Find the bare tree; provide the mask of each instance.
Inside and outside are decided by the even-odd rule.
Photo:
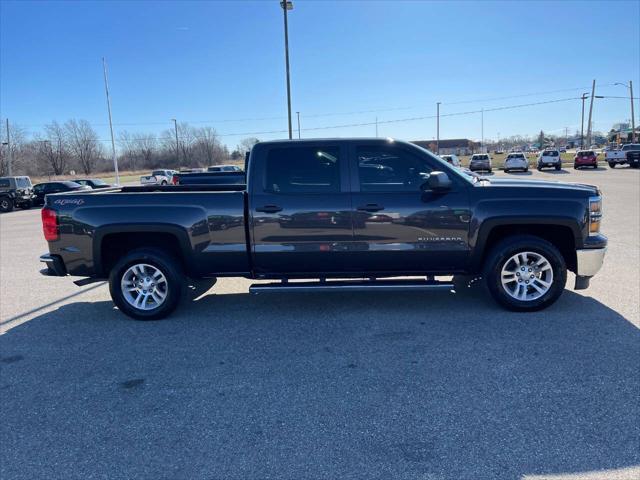
[[[153,162],[153,158],[157,151],[157,140],[153,134],[147,134],[142,133],[133,135],[133,140],[136,153],[141,158],[144,165],[151,167]]]
[[[46,160],[54,175],[60,175],[64,173],[69,159],[69,154],[65,139],[65,130],[56,120],[44,127],[46,138],[47,139],[40,141],[40,153]]]
[[[206,165],[211,165],[223,163],[226,160],[227,156],[224,148],[219,141],[215,129],[212,127],[203,127],[195,131],[197,139],[195,145],[196,156]]]
[[[0,118],[0,137],[2,144],[0,148],[0,177],[8,174],[9,147],[11,150],[12,173],[20,171],[24,169],[26,140],[27,134],[26,130],[21,126],[14,124],[10,124],[10,145],[6,144],[7,140],[6,121]]]
[[[90,174],[101,154],[101,147],[96,133],[88,122],[84,120],[77,121],[73,119],[66,122],[64,129],[67,145],[71,155],[78,161],[81,168],[86,175]]]

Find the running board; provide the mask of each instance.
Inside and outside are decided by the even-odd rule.
[[[258,284],[254,284],[249,287],[249,292],[253,294],[281,292],[315,292],[338,291],[380,291],[435,290],[454,290],[454,284],[449,282],[444,282],[417,280],[364,280],[354,281],[348,280],[346,281],[293,282],[284,281],[276,283]]]

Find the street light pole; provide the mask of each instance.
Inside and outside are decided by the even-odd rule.
[[[179,161],[179,144],[178,137],[177,120],[175,119],[171,119],[174,123],[175,140],[176,144],[176,161],[180,162]]]
[[[297,116],[297,120],[298,136],[299,140],[301,137],[300,120],[300,112],[298,111],[296,112]]]
[[[632,143],[635,143],[636,134],[635,131],[635,125],[634,108],[634,104],[633,91],[632,82],[630,79],[629,84],[631,103],[631,113],[632,135]]]
[[[441,102],[437,102],[437,128],[436,147],[436,152],[439,156],[439,149],[440,129],[439,119],[440,115],[440,108]]]
[[[292,139],[292,129],[291,106],[290,77],[289,51],[288,42],[288,10],[293,10],[293,4],[290,0],[285,0],[280,2],[281,7],[284,13],[284,24],[285,46],[286,77],[287,91],[288,124],[289,139]]]
[[[108,107],[108,114],[110,131],[112,150],[112,159],[113,161],[116,180],[116,185],[119,185],[119,173],[117,159],[116,154],[114,137],[112,121],[112,117],[108,84],[107,69],[105,58],[102,58],[103,64],[103,70],[105,87],[107,103]]]
[[[632,82],[630,79],[629,84],[629,85],[622,83],[617,82],[615,85],[619,85],[627,87],[630,91],[631,109],[631,130],[632,128],[631,141],[633,143],[635,143],[635,125],[634,106],[634,102]]]
[[[7,117],[6,122],[7,151],[8,165],[7,163],[8,176],[12,176],[12,153],[10,136],[9,127],[9,121]]]

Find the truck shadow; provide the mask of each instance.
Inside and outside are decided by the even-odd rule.
[[[380,293],[283,295],[213,294],[189,300],[170,320],[156,322],[135,322],[123,316],[108,302],[68,304],[18,326],[0,338],[3,403],[3,473],[9,478],[37,478],[43,466],[51,479],[65,476],[71,463],[80,477],[126,471],[129,477],[142,476],[200,478],[213,471],[221,478],[287,477],[303,478],[363,476],[377,478],[412,478],[426,471],[439,472],[438,478],[518,478],[530,474],[568,473],[623,468],[640,464],[637,403],[640,332],[621,315],[592,298],[567,291],[556,305],[540,313],[517,314],[501,310],[476,286],[456,294]],[[170,465],[146,461],[172,451]],[[36,450],[40,462],[29,461]]]

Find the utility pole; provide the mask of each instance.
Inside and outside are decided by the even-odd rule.
[[[592,115],[594,98],[595,94],[595,89],[596,81],[594,78],[592,85],[591,97],[589,113],[588,125],[587,136],[587,143],[590,147],[591,144],[592,124]]]
[[[297,116],[297,119],[298,135],[299,140],[301,137],[300,120],[300,112],[298,111],[296,112]]]
[[[584,102],[588,95],[588,93],[583,93],[581,97],[580,97],[582,101],[582,106],[581,127],[581,132],[580,149],[584,149]]]
[[[439,119],[440,115],[440,108],[441,102],[437,102],[437,128],[436,147],[436,152],[439,156],[439,149],[440,129]]]
[[[12,152],[10,136],[9,127],[9,120],[7,117],[6,122],[6,129],[7,143],[6,141],[7,147],[7,154],[8,162],[7,166],[8,176],[12,176]]]
[[[176,161],[180,162],[179,161],[179,144],[178,137],[177,120],[175,119],[171,119],[174,123],[175,140],[176,144]]]
[[[481,153],[485,153],[484,150],[484,110],[482,107],[481,112]]]
[[[285,45],[286,76],[287,92],[288,120],[288,127],[289,139],[292,139],[292,129],[291,106],[290,79],[289,49],[288,44],[288,18],[287,11],[293,9],[293,3],[288,0],[280,1],[280,5],[284,13],[284,23]]]
[[[568,127],[565,127],[565,149],[568,143]]]
[[[116,185],[120,185],[119,177],[119,173],[117,159],[116,154],[114,137],[112,121],[112,117],[110,99],[108,84],[107,69],[105,58],[102,58],[103,64],[103,68],[106,96],[108,108],[108,113],[110,132],[111,137],[112,155],[116,180]]]

